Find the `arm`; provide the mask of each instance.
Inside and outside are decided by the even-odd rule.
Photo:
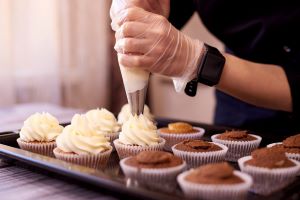
[[[219,84],[217,85],[217,89],[248,103],[261,107],[278,110],[292,112],[292,100],[291,93],[288,81],[286,75],[284,71],[280,66],[268,64],[263,64],[251,62],[228,54],[223,54],[226,58],[226,62],[221,77]]]

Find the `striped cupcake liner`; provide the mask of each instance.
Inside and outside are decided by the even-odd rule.
[[[55,141],[49,142],[26,142],[24,141],[20,138],[18,138],[17,141],[18,144],[21,149],[26,150],[31,152],[36,153],[47,156],[52,157],[54,157],[53,150],[55,147],[56,149],[56,143]]]

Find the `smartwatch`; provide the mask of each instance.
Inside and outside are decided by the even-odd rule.
[[[213,86],[218,84],[224,67],[225,61],[225,57],[221,54],[217,48],[204,44],[203,49],[203,54],[197,68],[197,77],[192,80],[188,82],[185,88],[185,93],[189,96],[195,96],[197,92],[197,87],[198,83],[201,83],[209,86]]]

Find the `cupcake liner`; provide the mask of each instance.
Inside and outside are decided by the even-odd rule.
[[[18,144],[21,149],[36,153],[41,154],[47,156],[54,157],[53,150],[55,147],[56,149],[56,143],[55,141],[49,142],[26,142],[21,140],[23,139],[19,138],[18,137],[17,142]]]
[[[289,153],[287,152],[285,153],[288,158],[293,159],[299,161],[300,161],[300,152],[299,154],[297,153]],[[276,143],[272,143],[266,146],[268,147],[272,147],[279,144],[283,144],[280,142]]]
[[[253,158],[251,157],[253,156],[245,156],[247,157],[240,158],[238,161],[239,166],[242,172],[244,172],[252,176],[253,178],[253,184],[251,188],[251,191],[258,194],[264,195],[268,195],[285,187],[294,181],[296,177],[300,170],[300,164],[298,161],[289,159],[297,165],[293,167],[282,168],[276,169],[271,169],[260,167],[253,166],[249,165],[245,165],[245,162]]]
[[[249,134],[250,135],[256,138],[256,140],[248,141],[239,141],[223,140],[216,138],[221,134],[216,134],[211,137],[211,138],[213,142],[219,143],[224,145],[228,147],[228,151],[225,157],[225,160],[230,161],[237,161],[239,158],[250,155],[253,150],[259,147],[259,145],[262,139],[260,136]]]
[[[243,183],[233,184],[209,184],[193,183],[186,180],[185,181],[185,177],[194,169],[187,171],[180,174],[177,178],[177,180],[182,190],[185,195],[186,196],[190,198],[197,199],[213,200],[218,199],[230,199],[235,200],[246,199],[247,195],[247,192],[250,188],[253,182],[251,176],[248,175],[244,173],[238,171],[234,171],[234,175],[235,175],[239,177],[244,181]]]
[[[113,147],[113,151],[115,151],[115,149],[113,141],[119,137],[119,132],[114,132],[116,133],[107,133],[103,135],[106,137],[108,137],[112,147]]]
[[[158,131],[159,135],[166,140],[166,143],[164,149],[167,151],[172,151],[172,146],[181,142],[185,140],[192,139],[190,140],[199,139],[204,135],[205,131],[203,128],[197,127],[192,127],[197,130],[198,130],[198,132],[190,133],[162,133],[159,129]]]
[[[162,151],[166,141],[162,138],[160,138],[159,144],[147,146],[130,145],[122,144],[120,141],[119,143],[119,139],[114,140],[113,142],[115,146],[117,152],[120,159],[127,158],[125,157],[137,155],[139,152],[146,151]]]
[[[196,167],[209,163],[214,163],[222,161],[225,159],[225,156],[228,150],[228,147],[222,144],[211,142],[212,143],[222,148],[222,149],[217,151],[201,152],[191,152],[179,150],[174,147],[177,145],[172,146],[172,150],[174,154],[175,155],[186,161],[187,165],[188,168],[192,168]]]
[[[186,166],[185,160],[181,165],[178,166],[166,168],[148,169],[150,168],[141,168],[130,166],[124,163],[129,159],[129,157],[121,160],[120,163],[121,168],[125,175],[127,179],[127,181],[133,182],[135,185],[142,186],[147,188],[169,192],[176,190],[177,185],[176,180],[177,175],[183,171],[185,170]]]
[[[56,148],[53,150],[54,154],[57,159],[84,166],[97,169],[101,169],[105,168],[109,158],[112,151],[112,147],[109,149],[96,155],[81,155],[69,153],[65,153],[60,150],[61,149]]]

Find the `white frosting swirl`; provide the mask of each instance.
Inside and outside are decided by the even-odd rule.
[[[154,124],[153,122],[143,115],[141,115],[137,116],[137,115],[133,116],[131,115],[128,120],[124,123],[122,127],[122,131],[119,136],[119,141],[124,144],[146,146],[157,144],[159,143],[159,136],[157,132],[157,128]]]
[[[64,127],[60,126],[58,121],[55,117],[48,113],[35,113],[25,120],[24,123],[23,127],[21,128],[20,135],[21,140],[28,142],[38,141],[39,142],[48,142],[55,141],[56,137],[62,132],[63,128]]]
[[[118,115],[118,123],[121,124],[122,124],[127,121],[132,114],[131,113],[129,104],[125,104],[122,108],[119,114]],[[143,115],[149,119],[150,120],[154,122],[154,117],[151,113],[149,108],[146,104],[144,107],[144,110]]]
[[[56,142],[59,149],[65,152],[72,152],[81,155],[87,155],[91,154],[95,155],[105,151],[111,148],[110,142],[108,140],[103,134],[99,134],[94,130],[90,128],[86,116],[77,114],[73,118],[71,124],[64,128],[62,134],[57,137]]]
[[[85,114],[88,120],[89,126],[93,129],[99,133],[105,133],[103,134],[110,133],[115,133],[119,131],[120,130],[120,126],[117,121],[115,117],[112,113],[107,110],[103,108],[99,109],[97,109],[91,110],[89,111]]]

